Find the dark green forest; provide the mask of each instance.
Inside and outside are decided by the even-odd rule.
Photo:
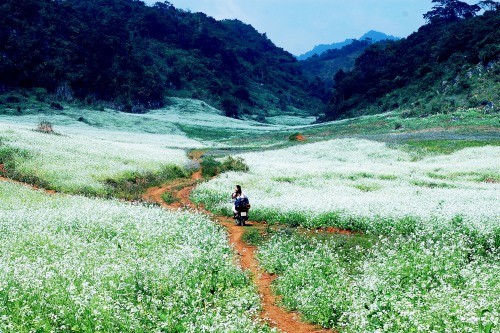
[[[340,70],[335,74],[333,95],[323,120],[341,119],[371,113],[379,113],[405,107],[409,108],[435,101],[437,94],[441,105],[433,105],[433,112],[441,112],[448,106],[456,107],[461,95],[470,100],[468,106],[476,106],[480,103],[493,104],[492,100],[479,100],[470,94],[471,84],[468,79],[478,66],[482,68],[494,68],[498,72],[498,66],[494,66],[500,56],[500,5],[494,1],[481,1],[484,12],[480,13],[481,7],[477,5],[471,5],[455,0],[434,0],[435,6],[423,17],[429,22],[407,38],[397,41],[388,41],[376,43],[370,46],[357,58],[351,71]],[[500,73],[496,72],[490,75],[493,79],[492,84],[499,86]],[[442,93],[444,85],[447,89],[447,96]],[[496,93],[497,102],[499,92]]]
[[[236,117],[243,113],[264,112],[269,109],[285,112],[290,109],[310,112],[317,111],[322,105],[313,87],[302,74],[298,63],[292,55],[277,47],[263,34],[259,33],[251,26],[236,20],[218,21],[201,13],[192,13],[174,8],[169,2],[157,3],[153,6],[146,6],[141,0],[3,0],[0,5],[0,90],[4,92],[14,89],[41,88],[56,96],[67,100],[76,99],[91,104],[105,100],[114,108],[129,112],[143,112],[151,108],[161,107],[168,96],[197,98],[223,109],[227,115]]]
[[[318,78],[325,83],[326,88],[330,89],[333,87],[335,74],[341,69],[344,71],[349,71],[354,67],[355,61],[372,42],[369,38],[362,40],[354,40],[349,44],[339,49],[335,49],[327,50],[319,55],[315,54],[305,60],[299,61],[303,72],[306,77],[311,80]]]
[[[432,103],[440,99],[436,113],[446,105],[456,106],[466,99],[471,107],[478,103],[492,103],[498,100],[486,100],[471,96],[472,85],[465,74],[478,65],[498,71],[497,63],[500,51],[500,7],[497,1],[482,1],[476,6],[456,0],[433,0],[434,8],[423,16],[428,22],[409,37],[396,41],[371,42],[367,40],[357,41],[339,50],[332,50],[300,62],[251,26],[236,20],[216,20],[201,13],[194,13],[177,9],[168,2],[147,6],[139,0],[3,0],[0,4],[0,95],[21,90],[38,96],[46,94],[56,101],[77,101],[91,106],[105,103],[108,107],[127,112],[141,113],[164,105],[170,97],[197,98],[223,110],[227,116],[237,117],[285,114],[324,114],[320,121],[339,119]],[[498,73],[493,72],[492,87],[500,86]],[[448,96],[440,95],[444,82]]]

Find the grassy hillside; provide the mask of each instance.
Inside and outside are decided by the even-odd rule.
[[[202,101],[192,99],[168,98],[168,106],[142,114],[128,114],[105,108],[97,110],[75,102],[61,104],[62,110],[53,108],[50,101],[40,102],[35,96],[17,93],[0,93],[0,122],[13,123],[35,129],[41,121],[46,120],[53,124],[56,132],[64,132],[71,128],[71,133],[86,133],[96,138],[109,137],[108,133],[114,133],[115,138],[129,142],[161,143],[164,147],[178,149],[206,148],[235,150],[246,149],[258,149],[294,145],[303,143],[289,140],[292,134],[300,132],[306,137],[307,142],[323,141],[329,139],[357,136],[374,138],[402,140],[413,136],[432,137],[449,136],[457,138],[461,135],[485,137],[495,137],[500,127],[497,113],[491,112],[488,105],[470,108],[452,107],[445,113],[421,115],[426,106],[417,105],[381,114],[364,116],[329,122],[313,124],[315,117],[282,115],[267,117],[254,117],[255,120],[242,120],[225,117],[224,112],[211,107]],[[481,86],[479,80],[477,86],[488,91],[491,87]],[[65,126],[63,131],[59,126]],[[127,137],[127,133],[134,134]]]

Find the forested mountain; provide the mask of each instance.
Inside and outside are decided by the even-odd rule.
[[[420,105],[422,109],[430,108],[430,112],[446,112],[447,106],[477,106],[481,104],[493,105],[499,101],[500,71],[498,62],[500,53],[500,5],[494,1],[484,1],[480,3],[485,10],[482,15],[476,16],[481,8],[476,5],[471,5],[455,0],[434,0],[435,5],[432,11],[423,16],[429,22],[407,38],[397,41],[388,41],[371,45],[356,59],[354,68],[350,71],[339,70],[335,76],[335,86],[329,108],[324,119],[329,120],[350,117],[370,113],[378,113],[394,109]],[[477,91],[485,91],[485,96],[477,96]],[[480,77],[481,81],[473,81],[474,76]]]
[[[200,99],[225,110],[227,115],[234,116],[266,110],[281,112],[300,109],[311,112],[321,107],[321,102],[315,96],[316,90],[302,74],[298,62],[292,55],[277,47],[263,34],[258,33],[253,27],[236,20],[218,21],[201,13],[192,13],[177,9],[167,2],[147,6],[140,0],[3,0],[0,4],[0,90],[40,87],[65,99],[77,98],[88,102],[107,101],[119,109],[130,112],[143,112],[147,109],[162,106],[165,96],[191,97]]]
[[[329,50],[340,49],[354,42],[356,39],[349,38],[341,42],[329,44],[321,44],[317,45],[311,50],[301,55],[297,56],[297,60],[305,60],[316,55],[320,56],[323,53]],[[366,39],[370,39],[374,42],[385,40],[398,40],[399,38],[391,35],[387,35],[384,33],[372,30],[366,33],[357,40],[362,41]]]
[[[334,82],[334,76],[340,69],[347,71],[351,70],[354,66],[356,58],[360,56],[365,49],[373,43],[370,39],[360,40],[354,40],[349,44],[339,49],[331,49],[324,52],[320,55],[315,54],[315,55],[299,62],[305,76],[314,81],[316,77],[322,80],[325,84],[327,89],[332,89]]]
[[[307,59],[316,55],[317,56],[329,50],[338,49],[340,49],[345,46],[350,44],[355,40],[351,38],[347,39],[343,40],[345,41],[329,44],[323,44],[315,45],[312,50],[298,56],[297,57],[298,60],[302,61]]]

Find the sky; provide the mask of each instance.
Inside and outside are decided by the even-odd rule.
[[[348,38],[359,38],[371,29],[399,37],[406,37],[425,23],[422,15],[430,10],[434,5],[431,0],[169,0],[175,7],[193,12],[202,12],[217,19],[238,19],[251,25],[261,33],[266,33],[268,38],[272,40],[274,44],[296,55],[303,54],[319,44],[329,44],[343,41]],[[157,0],[144,0],[148,4],[153,4]],[[470,4],[478,2],[466,0]]]

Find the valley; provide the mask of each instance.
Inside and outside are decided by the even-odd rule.
[[[203,2],[219,19],[165,2],[126,0],[4,0],[0,5],[0,333],[106,332],[233,333],[375,333],[414,332],[493,333],[500,327],[500,21],[499,1],[431,0],[426,8],[422,2],[364,1],[363,6],[349,2],[278,2],[237,2],[220,6]],[[372,30],[357,40],[318,46],[298,59],[259,30],[264,22],[279,25],[282,43],[307,45],[334,34],[319,29],[334,25],[337,41],[380,26],[395,35],[407,31],[402,39]],[[250,201],[247,225],[235,224],[231,194],[239,184]],[[280,26],[284,17],[294,26]],[[255,27],[236,18],[254,20]]]

